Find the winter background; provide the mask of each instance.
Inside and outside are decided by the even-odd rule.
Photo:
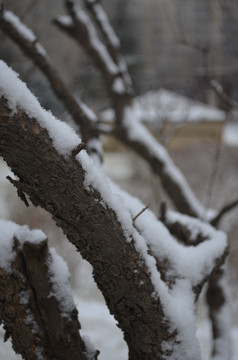
[[[105,1],[120,35],[138,93],[143,94],[135,102],[133,110],[141,121],[147,121],[147,125],[166,146],[175,162],[185,175],[197,195],[205,207],[221,208],[224,204],[236,198],[238,193],[238,117],[236,111],[226,108],[212,92],[204,87],[200,56],[190,48],[185,48],[175,41],[175,30],[182,30],[198,43],[206,43],[210,48],[210,65],[217,78],[223,82],[230,96],[237,99],[237,44],[235,40],[238,33],[235,20],[238,16],[236,1],[221,2],[224,6],[220,6],[217,1],[184,1],[172,2],[168,8],[164,1],[140,0],[136,7],[134,0],[129,1]],[[1,160],[0,165],[0,218],[11,220],[21,225],[28,224],[30,228],[41,228],[46,234],[50,243],[67,262],[71,276],[71,284],[79,314],[83,334],[87,335],[100,351],[99,360],[127,360],[127,350],[122,335],[113,318],[108,312],[103,299],[92,278],[90,265],[85,262],[68,242],[44,210],[26,207],[18,198],[15,190],[5,177],[11,172]],[[59,34],[48,25],[50,18],[63,11],[60,2],[52,2],[52,6],[47,7],[47,16],[43,2],[23,0],[20,5],[13,1],[8,2],[9,8],[21,15],[28,24],[33,27],[48,50],[52,50],[52,57],[73,90],[85,99],[103,118],[110,122],[111,116],[108,100],[101,88],[101,80],[82,52],[78,54],[70,40],[59,48]],[[134,195],[138,197],[158,215],[160,201],[169,201],[150,170],[144,162],[112,140],[104,139],[105,154],[104,159],[104,171],[117,183]],[[64,110],[54,97],[46,82],[37,69],[0,33],[0,57],[8,62],[30,86],[46,108],[51,108],[59,118],[67,118]],[[229,214],[222,223],[222,229],[228,233],[230,246],[230,254],[227,261],[228,293],[233,322],[232,334],[233,344],[233,360],[238,359],[238,279],[237,210]],[[211,327],[207,317],[207,309],[202,295],[197,307],[198,334],[202,350],[203,360],[209,360]],[[12,350],[10,341],[3,343],[3,330],[1,329],[0,359],[19,359]],[[180,10],[186,5],[186,14]]]

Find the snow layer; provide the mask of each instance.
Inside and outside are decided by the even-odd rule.
[[[94,360],[96,355],[96,350],[89,337],[85,335],[82,336],[82,340],[83,340],[86,347],[86,350],[85,354],[88,360]]]
[[[160,298],[166,316],[169,322],[171,331],[178,329],[178,339],[182,343],[175,345],[173,342],[173,352],[170,359],[200,359],[200,352],[195,333],[195,323],[193,303],[194,298],[192,287],[204,278],[211,270],[217,257],[221,256],[226,246],[226,237],[220,232],[212,231],[211,226],[203,231],[208,234],[209,240],[202,243],[195,247],[184,247],[176,242],[165,227],[158,221],[153,213],[148,210],[144,212],[133,222],[132,218],[140,212],[144,205],[118,188],[105,177],[100,167],[95,164],[84,150],[75,156],[85,171],[85,179],[84,184],[86,191],[92,187],[99,192],[105,205],[114,210],[118,219],[122,226],[127,241],[134,240],[136,249],[142,257],[149,270],[154,290],[151,296]],[[49,130],[52,115],[44,111],[26,87],[4,63],[0,61],[0,94],[6,96],[10,103],[12,110],[16,112],[16,106],[20,106],[28,113],[37,117],[39,122]],[[72,299],[64,295],[70,293],[68,286],[68,273],[64,263],[52,250],[51,252],[53,260],[51,275],[52,281],[54,283],[52,295],[57,297],[62,304],[62,311],[66,316],[74,305]],[[66,124],[62,129],[62,123],[53,118],[53,137],[57,135],[56,149],[61,153],[67,153],[79,143],[79,139]],[[129,124],[125,124],[129,127],[130,135],[138,137],[146,135],[145,139],[147,146],[151,146],[151,151],[162,158],[166,165],[167,155],[163,148],[149,143],[151,139],[147,134],[141,132],[141,128],[135,124],[135,129]],[[169,261],[171,271],[170,276],[176,280],[171,290],[161,278],[156,266],[156,258]],[[7,248],[8,258],[13,258],[11,253]],[[12,225],[8,233],[12,236],[13,232]],[[153,256],[149,254],[148,249],[152,250]],[[169,167],[173,166],[169,162]],[[167,342],[164,346],[168,347]]]
[[[117,76],[113,83],[112,90],[117,93],[120,94],[126,93],[125,92],[126,90],[122,78],[118,77]]]
[[[0,268],[2,268],[6,271],[10,273],[13,271],[11,265],[15,258],[16,253],[13,249],[14,237],[18,239],[19,243],[19,248],[21,249],[24,243],[24,242],[39,243],[46,239],[46,235],[40,230],[31,230],[26,226],[20,226],[10,221],[0,219],[0,250],[1,248],[0,255]]]
[[[69,282],[69,276],[70,278],[68,267],[66,263],[61,256],[58,255],[54,248],[51,248],[50,251],[51,257],[48,262],[49,270],[50,280],[52,284],[52,291],[49,296],[55,297],[58,301],[61,311],[62,315],[70,318],[71,313],[75,306],[73,299],[72,294],[71,288]]]
[[[196,329],[194,311],[194,295],[192,287],[200,283],[202,279],[211,272],[215,264],[216,259],[222,255],[227,245],[225,234],[216,231],[210,226],[198,220],[185,217],[182,220],[195,228],[195,234],[198,230],[209,239],[196,247],[185,247],[177,242],[169,233],[167,229],[157,220],[155,216],[150,210],[145,210],[135,221],[135,225],[140,234],[134,232],[132,236],[136,243],[137,250],[141,253],[151,273],[151,278],[155,288],[155,291],[161,299],[165,313],[171,325],[171,330],[177,329],[179,332],[178,340],[182,343],[178,345],[173,345],[173,353],[170,359],[200,359],[200,351],[196,337]],[[129,210],[133,218],[139,213],[144,206],[139,200],[134,198],[122,190],[114,184],[109,183],[115,198],[118,196],[124,203],[124,207]],[[167,259],[169,263],[171,271],[168,275],[175,279],[175,283],[170,290],[161,279],[157,271],[155,262],[153,257],[149,256],[144,241],[152,252],[155,257],[161,260]],[[167,349],[168,351],[168,342],[166,344]],[[184,311],[186,308],[186,315]]]
[[[35,44],[36,50],[43,56],[47,56],[46,52],[42,45],[36,41],[37,39],[35,35],[32,31],[32,30],[22,23],[21,21],[16,15],[9,11],[4,11],[3,14],[4,19],[11,24],[22,37],[26,40],[31,42]]]
[[[192,288],[199,283],[213,268],[216,258],[222,255],[226,246],[226,237],[220,232],[212,231],[212,227],[205,227],[204,231],[208,233],[210,240],[203,243],[196,247],[185,247],[174,240],[162,223],[158,221],[153,213],[147,210],[140,216],[136,219],[136,227],[138,231],[133,226],[132,218],[139,213],[144,206],[141,202],[123,191],[104,176],[100,169],[96,167],[88,156],[86,152],[81,151],[76,157],[83,167],[85,171],[85,188],[89,190],[91,186],[100,193],[104,202],[115,211],[118,219],[122,225],[126,237],[129,242],[133,238],[137,250],[141,255],[149,270],[151,278],[155,291],[151,296],[161,299],[166,316],[169,320],[171,331],[177,329],[179,333],[178,339],[182,343],[178,345],[173,345],[173,353],[171,359],[200,359],[200,352],[195,332],[196,332],[194,310],[194,296]],[[157,270],[155,258],[156,257],[161,260],[167,259],[169,261],[171,272],[170,276],[176,279],[173,289],[169,289],[165,283],[161,280],[159,272]],[[148,247],[149,247],[155,257],[148,254]],[[186,308],[186,314],[182,310]]]
[[[1,248],[0,255],[0,268],[2,268],[6,271],[10,273],[12,269],[11,268],[12,261],[14,260],[16,254],[15,253],[12,248],[13,246],[13,239],[15,234],[20,227],[14,223],[10,221],[0,219],[0,250]]]
[[[10,22],[12,26],[16,28],[17,31],[22,37],[31,42],[33,42],[36,40],[36,36],[35,35],[28,27],[24,25],[16,15],[9,11],[4,11],[3,15],[6,21]]]
[[[120,44],[119,38],[118,38],[110,24],[109,21],[108,17],[101,4],[95,3],[93,7],[97,18],[101,25],[103,29],[103,30],[110,42],[116,49],[119,48]]]
[[[190,188],[186,180],[180,171],[175,165],[172,161],[166,150],[151,134],[146,127],[142,125],[134,115],[133,109],[130,107],[125,108],[124,126],[127,130],[128,137],[133,141],[137,141],[144,145],[148,150],[152,156],[156,157],[163,165],[163,172],[169,176],[178,185],[194,212],[201,219],[207,211],[202,205],[196,197]],[[209,212],[208,211],[210,217],[210,210]]]
[[[16,112],[18,107],[25,111],[28,116],[35,119],[39,124],[41,126],[47,130],[57,151],[61,154],[66,156],[81,142],[80,138],[76,135],[75,131],[63,122],[55,118],[52,113],[43,109],[36,98],[22,81],[18,78],[18,74],[16,73],[2,61],[0,59],[0,96],[4,96],[8,100],[8,104],[12,111],[12,116]]]
[[[114,63],[105,46],[101,41],[98,36],[94,26],[86,12],[82,10],[79,6],[75,5],[74,6],[74,10],[78,21],[84,25],[88,30],[88,32],[90,44],[100,56],[103,61],[105,66],[109,72],[109,73],[113,75],[117,73],[118,71],[117,65]]]

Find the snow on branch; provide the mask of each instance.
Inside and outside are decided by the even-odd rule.
[[[103,175],[84,150],[76,156],[66,157],[55,148],[46,131],[42,131],[39,123],[19,107],[24,104],[24,110],[31,113],[24,103],[18,102],[17,111],[13,112],[3,94],[8,92],[8,87],[0,81],[1,87],[0,110],[0,130],[1,134],[0,147],[1,154],[18,177],[21,189],[35,205],[39,205],[50,212],[58,225],[62,227],[69,239],[93,266],[95,280],[104,295],[110,310],[117,320],[123,332],[131,353],[135,353],[134,358],[140,355],[145,359],[150,359],[152,343],[154,354],[163,353],[161,342],[168,338],[168,326],[163,323],[164,313],[154,286],[156,278],[160,282],[160,276],[156,271],[154,258],[147,253],[147,249],[142,237],[135,231],[130,214],[127,210],[122,208],[120,199],[112,194]],[[149,343],[143,343],[147,332],[150,339]],[[154,267],[154,279],[152,279],[150,266]],[[20,80],[15,76],[15,86]],[[148,316],[144,317],[145,312]]]
[[[113,184],[114,193],[117,193],[124,202],[126,208],[128,208],[135,223],[136,228],[144,238],[148,247],[160,264],[166,264],[166,271],[169,270],[165,281],[174,281],[175,278],[183,278],[188,280],[193,288],[204,282],[217,267],[222,264],[227,254],[227,239],[224,233],[215,229],[210,225],[199,220],[170,210],[166,212],[165,227],[161,222],[156,219],[155,215],[138,200]],[[186,234],[186,241],[180,238],[181,232],[177,235],[176,231],[170,233],[167,228],[171,229],[171,224],[176,224],[180,226],[179,230],[183,229]],[[142,207],[146,211],[141,212]],[[136,217],[140,210],[140,216]]]
[[[101,4],[97,1],[95,1],[85,0],[85,4],[87,8],[93,12],[95,19],[97,22],[103,34],[105,39],[110,46],[116,50],[120,48],[120,41],[109,21],[108,17],[104,9]]]
[[[52,249],[48,249],[46,235],[40,230],[31,230],[26,226],[20,226],[5,220],[0,220],[0,289],[1,293],[0,310],[0,320],[3,324],[6,332],[5,338],[11,337],[14,350],[25,358],[43,360],[49,360],[53,358],[78,359],[78,357],[87,360],[86,347],[79,333],[80,325],[77,318],[77,311],[71,293],[69,282],[69,274],[67,266],[63,259]]]
[[[126,64],[119,52],[111,42],[112,40],[108,33],[110,28],[110,35],[113,31],[106,15],[101,5],[92,3],[89,7],[89,10],[93,16],[92,16],[98,26],[99,31],[98,32],[93,22],[87,13],[81,7],[77,5],[71,0],[65,0],[65,5],[70,17],[61,16],[55,19],[54,22],[60,29],[64,31],[76,40],[81,45],[103,75],[103,78],[110,93],[112,93],[118,96],[128,95],[132,93],[131,82],[130,77],[128,73]],[[100,32],[105,41],[105,44],[99,35],[99,34]]]
[[[63,103],[75,122],[80,128],[83,140],[86,144],[89,139],[98,137],[97,123],[97,118],[93,111],[86,106],[80,99],[76,99],[62,79],[60,75],[51,63],[49,58],[42,46],[38,41],[34,33],[21,22],[19,18],[9,11],[3,11],[0,15],[0,27],[20,48],[41,70],[47,78],[52,88],[56,95]]]
[[[80,138],[76,134],[72,128],[71,128],[63,122],[55,118],[52,113],[43,109],[36,98],[27,87],[18,77],[19,76],[0,59],[0,96],[4,96],[7,100],[13,116],[17,111],[18,106],[31,118],[35,118],[41,126],[47,130],[53,142],[56,149],[63,155],[68,156],[81,142]]]
[[[175,165],[167,152],[150,133],[138,120],[136,114],[132,111],[132,107],[127,105],[132,99],[119,97],[124,93],[122,79],[116,77],[112,77],[100,54],[99,47],[95,48],[92,44],[95,38],[102,45],[104,50],[107,51],[105,47],[99,39],[93,24],[90,19],[80,7],[76,6],[72,0],[66,0],[66,5],[73,22],[75,30],[78,27],[74,34],[70,33],[84,48],[105,76],[109,89],[109,93],[112,97],[115,109],[115,126],[114,135],[121,141],[132,149],[149,163],[154,173],[160,177],[163,187],[176,206],[178,210],[184,213],[201,218],[207,213],[209,218],[215,211],[207,211],[202,205],[196,197],[183,175]],[[117,91],[112,93],[111,90],[115,86]],[[90,8],[96,6],[91,3]]]
[[[212,210],[206,212],[206,210],[196,197],[183,175],[173,162],[167,151],[153,136],[142,123],[138,121],[136,115],[129,106],[125,108],[123,120],[120,128],[115,130],[116,135],[125,143],[149,163],[154,173],[160,176],[163,187],[179,211],[196,217],[201,218],[207,213],[209,217],[216,212]]]
[[[83,10],[71,0],[65,0],[66,7],[74,23],[79,41],[84,42],[89,46],[96,57],[98,61],[100,61],[102,68],[106,70],[110,75],[114,75],[118,73],[118,68],[116,64],[115,64],[107,50],[106,46],[102,42],[98,36],[97,32],[90,18],[84,10]],[[87,36],[84,38],[83,40],[83,36]]]
[[[148,209],[135,219],[143,207],[141,203],[120,190],[105,177],[101,170],[83,150],[77,155],[65,157],[65,153],[48,138],[48,133],[41,129],[42,124],[47,129],[52,115],[44,111],[13,72],[1,62],[0,96],[0,129],[1,133],[0,148],[1,154],[18,177],[21,189],[35,205],[40,205],[51,213],[57,224],[62,227],[69,239],[92,265],[94,269],[95,280],[105,297],[108,306],[124,333],[130,352],[134,354],[134,358],[151,359],[151,348],[155,358],[159,354],[170,359],[199,359],[200,355],[195,333],[194,302],[194,287],[213,270],[219,257],[223,257],[227,242],[221,232],[217,236],[216,248],[215,243],[216,232],[212,233],[209,241],[205,241],[196,247],[185,247],[174,239],[165,227]],[[60,130],[57,135],[60,143],[64,140],[66,149],[72,149],[71,134],[66,139]],[[10,83],[3,82],[3,72],[8,73]],[[77,134],[73,134],[73,140],[77,145],[81,140],[76,141]],[[55,127],[61,127],[61,123],[55,119]],[[160,264],[165,263],[163,277]],[[21,94],[20,98],[13,92],[13,88]],[[184,318],[183,308],[189,309]],[[146,335],[150,340],[147,344],[144,340]],[[52,288],[51,294],[55,295],[56,289]],[[37,120],[44,115],[45,121]]]
[[[131,95],[133,94],[132,83],[128,70],[127,65],[121,53],[120,41],[113,28],[110,22],[107,14],[105,10],[100,2],[96,1],[85,0],[86,7],[88,8],[91,14],[93,19],[97,25],[100,32],[105,42],[105,44],[114,62],[117,64],[121,74],[121,76],[118,76],[114,81],[113,85],[112,90],[120,94],[124,93],[126,87],[126,92]]]
[[[224,261],[227,254],[227,241],[226,236],[223,232],[217,231],[210,225],[202,222],[200,220],[173,212],[168,212],[167,216],[171,222],[178,222],[189,229],[190,233],[191,241],[197,238],[199,233],[203,239],[202,243],[190,245],[185,245],[177,241],[177,239],[169,233],[167,228],[160,222],[156,219],[155,215],[138,200],[127,193],[111,182],[111,186],[114,194],[121,198],[125,207],[129,210],[134,221],[135,228],[143,238],[150,253],[154,258],[156,262],[156,266],[160,273],[161,279],[156,278],[156,269],[152,266],[150,267],[156,290],[162,303],[164,311],[170,322],[178,332],[183,344],[192,344],[194,350],[196,347],[196,342],[194,334],[190,329],[195,329],[194,306],[194,302],[198,297],[203,285],[208,279],[213,272],[217,270]],[[172,359],[180,359],[181,348],[177,351],[175,347]],[[186,307],[187,324],[184,323],[184,313],[180,310]],[[189,358],[196,358],[194,354]],[[140,217],[136,215],[140,213]]]
[[[215,217],[210,220],[210,222],[214,227],[218,227],[219,224],[224,216],[228,214],[227,213],[231,211],[236,207],[238,206],[238,199],[235,200],[227,204],[218,211]]]
[[[211,88],[215,91],[215,92],[225,103],[234,108],[238,108],[238,103],[234,100],[228,95],[226,93],[223,88],[221,84],[220,84],[215,80],[211,80],[210,83]]]

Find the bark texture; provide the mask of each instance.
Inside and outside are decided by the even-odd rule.
[[[13,117],[5,99],[1,97],[0,102],[0,153],[20,180],[15,184],[21,193],[27,193],[35,206],[39,205],[51,213],[58,226],[62,228],[68,238],[92,265],[94,270],[94,277],[97,284],[104,296],[109,309],[118,321],[120,327],[123,331],[129,350],[129,360],[147,360],[164,359],[161,343],[165,340],[174,339],[174,334],[169,333],[166,320],[159,300],[153,297],[154,288],[151,282],[149,273],[140,255],[135,249],[133,238],[129,243],[125,238],[122,227],[113,211],[102,204],[100,195],[94,189],[86,190],[83,185],[84,179],[84,172],[79,163],[74,157],[64,158],[56,152],[46,131],[39,126],[34,119],[30,119],[23,111],[19,110]],[[143,280],[144,286],[140,285]]]
[[[11,337],[13,348],[17,354],[21,354],[24,359],[29,360],[37,360],[42,357],[47,360],[57,359],[62,360],[74,359],[75,360],[87,360],[86,353],[86,348],[80,336],[79,331],[80,325],[77,318],[77,311],[75,307],[67,317],[62,315],[59,301],[55,297],[50,295],[53,291],[49,275],[49,270],[48,265],[51,260],[46,240],[36,244],[29,242],[25,242],[22,247],[16,237],[14,240],[14,249],[16,255],[12,265],[12,271],[8,272],[0,267],[0,320],[4,325],[6,333],[4,338]]]

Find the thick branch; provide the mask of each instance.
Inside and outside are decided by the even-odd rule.
[[[115,213],[103,203],[100,194],[91,188],[84,189],[85,173],[79,162],[72,157],[66,159],[56,152],[48,135],[34,120],[18,109],[14,116],[11,116],[11,112],[5,99],[1,97],[0,104],[0,130],[1,134],[0,145],[1,154],[6,161],[19,178],[22,191],[28,194],[33,204],[41,206],[50,212],[58,225],[62,228],[69,239],[93,266],[95,279],[106,300],[108,307],[118,321],[129,347],[130,359],[158,359],[163,355],[162,342],[174,336],[170,335],[164,320],[164,314],[159,300],[152,296],[154,289],[148,270],[140,255],[136,250],[134,240],[128,241]],[[143,286],[138,285],[143,282]]]
[[[3,322],[6,333],[6,337],[11,336],[13,347],[16,353],[21,354],[24,359],[33,360],[41,358],[48,360],[55,358],[65,360],[72,359],[79,360],[77,359],[87,360],[86,353],[86,348],[80,336],[79,331],[80,325],[77,318],[77,310],[71,300],[72,295],[66,293],[64,301],[68,296],[70,304],[63,315],[62,311],[64,306],[60,299],[54,295],[54,284],[51,279],[52,275],[57,277],[57,274],[52,274],[51,268],[53,260],[52,256],[48,249],[46,239],[34,240],[34,237],[29,230],[23,229],[19,227],[21,229],[15,233],[16,238],[7,240],[12,244],[9,254],[15,253],[14,259],[9,259],[8,267],[4,266],[6,263],[6,258],[2,268],[0,265],[0,290],[1,294],[0,307],[0,321]],[[4,222],[1,222],[1,229],[5,235],[7,231],[4,226]],[[0,239],[4,243],[1,243],[1,249],[6,243],[6,239]],[[5,222],[8,228],[12,226],[9,222]]]

